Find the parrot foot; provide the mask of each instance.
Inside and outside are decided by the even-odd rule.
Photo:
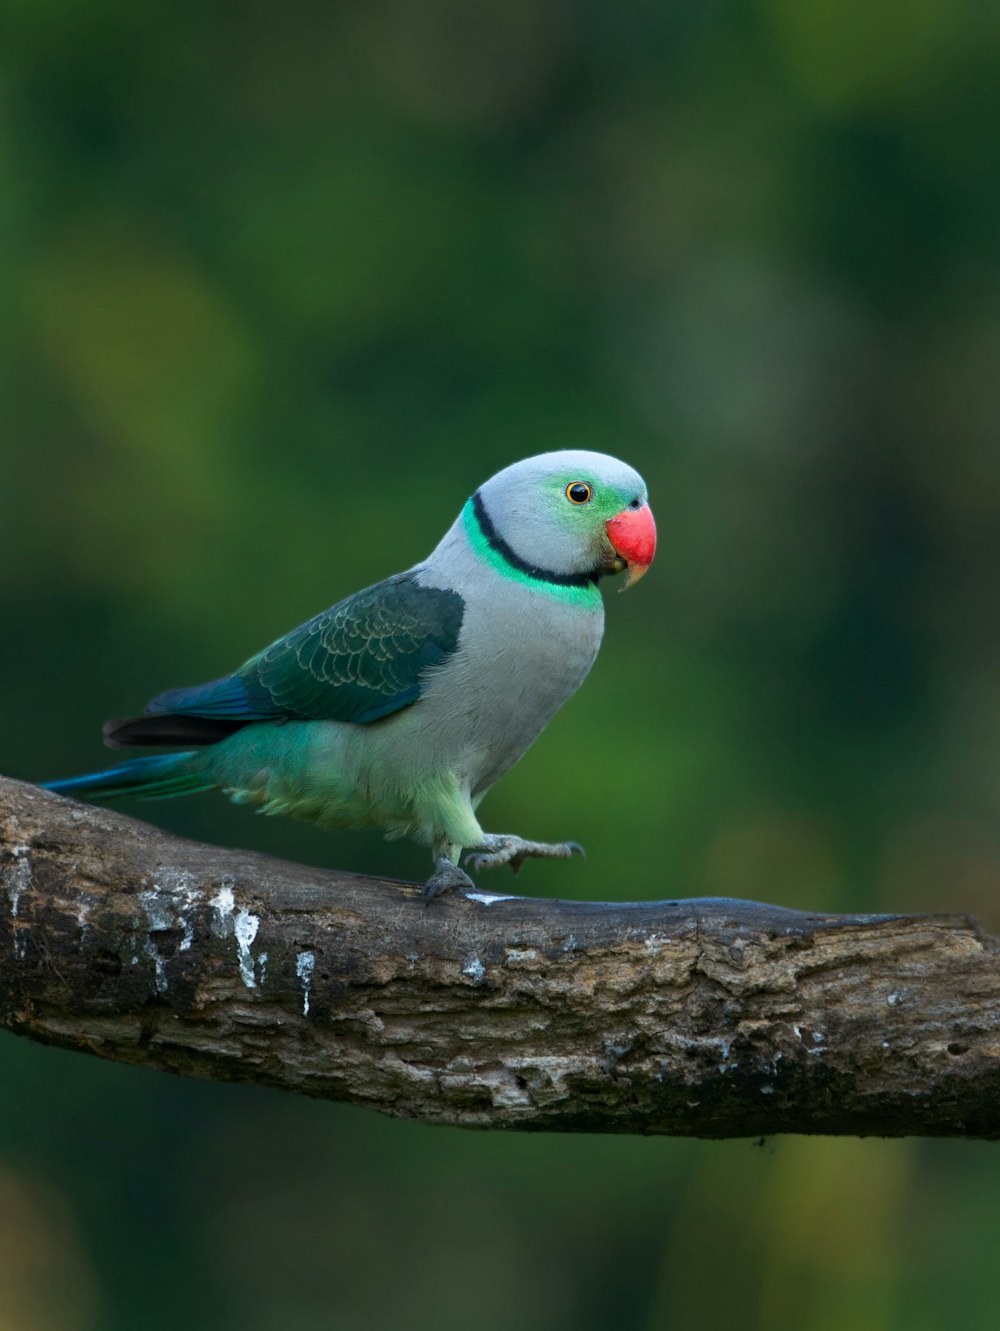
[[[437,859],[434,872],[424,885],[423,894],[425,907],[436,896],[444,892],[455,889],[474,889],[474,884],[471,878],[453,861],[443,856]]]
[[[515,836],[486,834],[481,844],[465,856],[464,863],[477,871],[502,865],[509,864],[515,873],[519,871],[525,859],[530,857],[569,858],[575,853],[585,858],[585,851],[578,842],[544,843],[529,841]]]

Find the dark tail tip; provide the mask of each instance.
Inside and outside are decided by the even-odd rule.
[[[114,749],[127,747],[131,741],[125,737],[128,733],[129,727],[133,724],[131,720],[111,720],[105,723],[102,730],[104,742],[107,747]]]
[[[212,744],[243,728],[248,722],[239,720],[177,715],[154,715],[107,722],[103,728],[104,742],[108,748],[117,749],[146,745],[183,746]]]

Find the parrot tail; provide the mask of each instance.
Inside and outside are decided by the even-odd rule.
[[[146,798],[166,798],[211,789],[214,783],[206,777],[198,760],[202,755],[192,751],[172,754],[136,757],[112,768],[86,775],[41,783],[42,787],[59,794],[79,798],[110,800],[127,797]]]

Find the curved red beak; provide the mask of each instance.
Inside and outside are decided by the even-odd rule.
[[[605,526],[608,537],[616,553],[628,568],[622,591],[632,585],[642,577],[648,569],[654,557],[656,545],[656,530],[655,523],[649,504],[637,509],[626,509],[606,522]]]

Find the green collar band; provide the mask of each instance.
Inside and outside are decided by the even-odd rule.
[[[531,565],[519,557],[495,530],[478,492],[467,503],[463,511],[463,521],[466,534],[474,553],[502,576],[572,604],[593,608],[600,604],[601,598],[595,578],[588,574],[570,575],[559,574]]]

